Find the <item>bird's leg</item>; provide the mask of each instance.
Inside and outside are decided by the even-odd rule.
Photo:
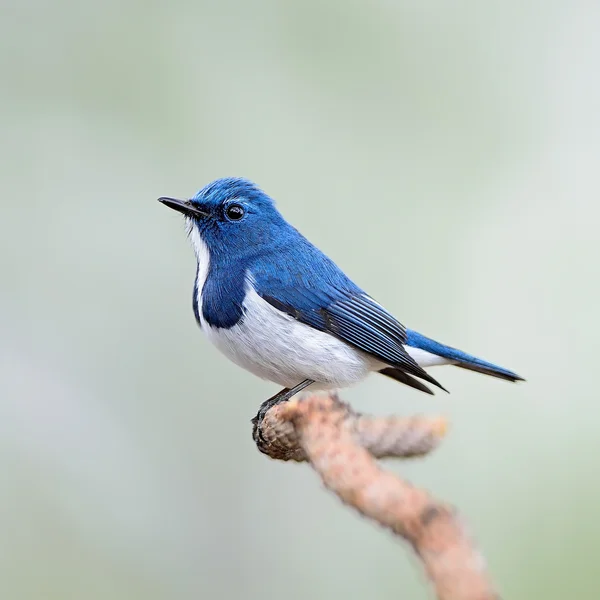
[[[314,380],[306,379],[292,388],[284,388],[276,394],[262,403],[256,415],[252,420],[253,426],[253,436],[256,441],[256,434],[260,431],[259,427],[267,412],[271,408],[276,405],[289,400],[293,396],[301,391],[310,385],[314,383]]]
[[[278,404],[289,400],[293,396],[301,391],[310,385],[314,383],[314,380],[306,379],[292,388],[284,388],[279,392],[261,404],[257,416],[257,418],[261,420],[269,409]]]

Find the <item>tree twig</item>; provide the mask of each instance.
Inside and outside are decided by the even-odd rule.
[[[283,460],[306,461],[317,471],[326,486],[345,503],[408,541],[421,560],[440,600],[498,600],[487,574],[484,559],[478,552],[453,508],[432,498],[429,494],[380,467],[374,458],[391,457],[408,457],[426,454],[437,446],[446,429],[444,420],[419,417],[407,418],[375,418],[355,413],[335,395],[295,399],[275,406],[255,417],[253,436],[260,451],[275,459]]]

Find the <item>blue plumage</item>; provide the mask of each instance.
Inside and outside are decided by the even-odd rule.
[[[190,223],[189,227],[197,227],[201,237],[210,249],[210,259],[207,277],[201,290],[203,299],[202,307],[197,306],[198,290],[194,291],[195,317],[200,322],[200,311],[208,324],[220,328],[231,328],[239,322],[243,315],[243,303],[246,287],[245,278],[250,266],[260,261],[265,246],[264,242],[269,239],[277,242],[270,250],[274,250],[286,241],[281,235],[287,223],[275,209],[273,201],[265,194],[250,182],[242,179],[228,178],[210,184],[201,190],[189,201],[191,205],[200,208],[211,216]],[[224,210],[233,198],[246,210],[244,220],[232,223],[224,218]]]
[[[512,372],[437,342],[406,328],[379,304],[354,283],[326,256],[285,220],[275,207],[273,200],[252,183],[244,179],[226,178],[210,183],[187,202],[164,198],[163,202],[186,216],[198,263],[194,292],[194,312],[197,320],[215,344],[233,360],[252,371],[290,387],[299,383],[295,377],[330,387],[335,384],[348,384],[363,377],[370,370],[375,370],[422,391],[429,391],[427,387],[415,380],[413,376],[441,387],[422,367],[445,362],[513,381],[521,378]]]

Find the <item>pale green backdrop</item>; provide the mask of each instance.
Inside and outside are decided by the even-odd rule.
[[[365,599],[428,598],[423,575],[406,547],[339,504],[306,466],[273,463],[254,450],[249,422],[259,403],[277,389],[234,367],[209,346],[195,325],[190,304],[195,261],[179,218],[155,201],[159,195],[189,196],[216,176],[239,175],[251,178],[276,198],[284,214],[407,325],[520,372],[529,382],[516,386],[456,369],[434,373],[452,393],[431,398],[377,376],[343,395],[358,408],[379,414],[423,412],[448,415],[452,425],[446,444],[424,461],[388,465],[461,508],[485,554],[504,599],[596,600],[599,596],[600,410],[596,383],[599,325],[600,4],[585,1],[375,2],[314,1],[188,2],[4,0],[0,8],[0,282],[0,598],[10,600]]]

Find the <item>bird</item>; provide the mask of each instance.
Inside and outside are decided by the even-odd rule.
[[[268,406],[283,402],[302,391],[338,390],[359,383],[374,371],[422,392],[433,394],[431,386],[448,391],[424,369],[440,365],[451,365],[513,382],[524,379],[514,372],[434,340],[406,327],[377,301],[356,284],[331,260],[285,219],[270,196],[249,179],[226,177],[213,181],[185,200],[162,196],[158,201],[183,215],[197,264],[193,290],[193,311],[197,322],[212,344],[234,363],[259,377],[284,387],[267,401]]]

